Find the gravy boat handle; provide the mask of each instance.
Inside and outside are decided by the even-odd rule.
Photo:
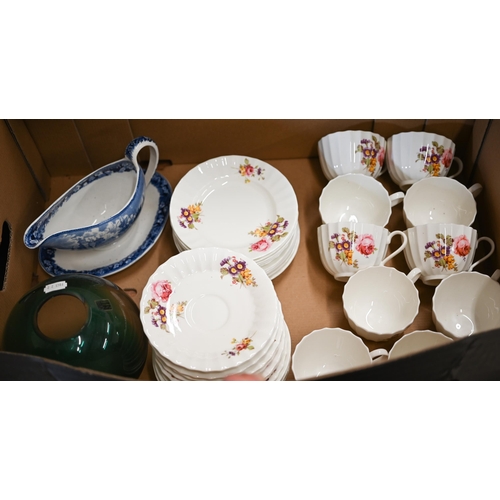
[[[144,174],[145,180],[145,188],[149,185],[152,177],[156,171],[159,160],[159,151],[157,145],[150,137],[140,136],[131,141],[127,147],[124,155],[139,169],[141,168],[137,160],[138,155],[141,150],[146,147],[150,147],[150,153],[148,166]]]

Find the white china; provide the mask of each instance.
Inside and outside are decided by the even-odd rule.
[[[392,211],[392,207],[402,202],[405,195],[402,191],[390,195],[381,183],[372,177],[361,174],[345,174],[330,180],[323,190],[319,200],[319,209],[323,223],[342,222],[363,222],[370,223],[384,227],[388,222]]]
[[[325,268],[336,280],[344,282],[361,269],[374,266],[383,265],[404,250],[407,245],[407,236],[401,231],[396,230],[390,233],[386,228],[372,224],[348,222],[344,223],[332,223],[320,225],[317,230],[319,248],[322,262]],[[386,256],[392,238],[397,235],[402,241],[398,248]]]
[[[459,158],[454,157],[455,145],[451,140],[441,135],[425,132],[404,132],[391,136],[387,142],[387,155],[386,159],[387,167],[390,177],[401,189],[405,190],[415,183],[422,179],[432,177],[442,177],[447,176],[451,179],[459,175],[463,169],[463,163]],[[450,175],[452,161],[457,164],[457,171]]]
[[[200,373],[192,371],[184,370],[180,367],[175,367],[152,346],[153,362],[154,371],[158,380],[195,381],[216,381],[225,380],[229,375],[242,374],[257,374],[262,376],[266,380],[281,380],[285,378],[289,370],[291,352],[291,339],[287,325],[283,322],[280,341],[276,341],[276,348],[271,356],[267,356],[268,359],[260,361],[236,372]]]
[[[352,276],[345,285],[342,297],[344,313],[351,327],[357,334],[366,339],[376,341],[386,340],[404,331],[414,320],[417,315],[420,303],[418,291],[414,284],[420,274],[420,270],[415,268],[407,275],[393,268],[381,266],[376,266],[361,270]]]
[[[403,202],[403,215],[407,228],[432,223],[450,223],[468,226],[473,223],[477,212],[475,197],[482,191],[482,186],[476,183],[468,189],[461,183],[453,179],[445,177],[430,177],[417,182],[409,188]]]
[[[370,366],[374,360],[382,360],[387,358],[387,352],[384,348],[370,352],[362,340],[351,332],[340,328],[324,328],[312,332],[307,335],[298,343],[292,356],[292,371],[296,380],[309,380]]]
[[[241,373],[254,373],[264,368],[275,356],[282,342],[284,342],[284,334],[286,327],[282,314],[280,305],[280,313],[277,317],[278,321],[273,331],[269,333],[269,342],[262,348],[258,354],[244,362],[234,367],[221,370],[203,371],[185,368],[181,365],[174,363],[157,351],[157,353],[161,361],[162,366],[167,370],[178,376],[187,380],[219,380],[229,375],[235,375]],[[155,349],[154,344],[151,348]]]
[[[153,140],[145,137],[137,137],[126,147],[125,158],[107,165],[91,173],[68,190],[35,220],[25,231],[24,242],[27,247],[33,249],[43,246],[60,249],[78,249],[95,248],[108,243],[125,233],[133,223],[141,210],[144,199],[144,193],[157,167],[159,156],[157,145]],[[146,147],[150,149],[149,163],[145,174],[137,160],[138,152]]]
[[[388,360],[393,360],[409,356],[431,349],[453,342],[453,340],[441,333],[429,330],[417,330],[406,334],[397,341],[395,343],[389,352]]]
[[[158,173],[155,173],[145,192],[145,199],[141,210],[135,222],[126,233],[107,244],[94,249],[66,250],[43,247],[39,248],[39,261],[43,270],[52,276],[73,273],[84,273],[102,277],[111,275],[121,271],[132,265],[145,255],[154,245],[164,230],[169,214],[169,207],[172,190],[170,185],[166,179]]]
[[[284,175],[271,165],[255,158],[234,155],[214,158],[199,165],[188,172],[177,185],[172,196],[171,209],[171,224],[178,245],[185,249],[216,246],[230,248],[254,260],[266,271],[272,266],[273,259],[280,259],[298,225],[298,205],[295,193],[291,185]]]
[[[496,270],[492,277],[475,271],[465,272],[450,276],[442,280],[435,290],[432,301],[432,317],[437,330],[442,333],[454,339],[460,339],[470,335],[500,328],[500,285],[497,281],[500,277],[500,270]]]
[[[408,243],[404,250],[405,260],[410,268],[417,267],[422,271],[420,278],[426,285],[437,286],[441,280],[451,275],[466,271],[471,271],[479,264],[488,258],[494,253],[495,247],[493,240],[487,237],[477,238],[477,231],[469,226],[441,223],[443,224],[429,224],[417,226],[407,229]],[[487,254],[473,263],[475,252],[480,242],[485,242],[489,244],[490,248]]]
[[[151,344],[169,363],[185,370],[203,373],[237,373],[268,353],[282,321],[282,312],[273,284],[262,268],[242,254],[229,249],[211,247],[184,251],[173,257],[159,267],[149,279],[142,295],[140,304],[142,324]]]
[[[355,173],[372,176],[374,178],[379,177],[383,172],[383,167],[385,154],[386,142],[382,136],[371,132],[363,131],[343,131],[330,134],[322,138],[318,143],[318,151],[320,163],[325,177],[330,180],[338,176],[350,173]]]

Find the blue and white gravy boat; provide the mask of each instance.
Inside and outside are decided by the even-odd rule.
[[[143,204],[145,190],[157,168],[159,157],[158,147],[152,139],[142,136],[136,138],[127,146],[124,158],[100,168],[82,179],[59,198],[28,227],[24,235],[24,243],[28,248],[49,247],[59,249],[83,249],[99,247],[117,238],[127,231],[140,212]],[[148,166],[145,173],[137,160],[138,152],[148,146],[150,151]]]

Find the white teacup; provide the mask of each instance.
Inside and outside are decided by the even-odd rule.
[[[352,276],[346,284],[342,296],[344,313],[350,325],[358,335],[366,339],[376,341],[386,340],[404,331],[413,321],[418,313],[420,302],[418,291],[414,284],[420,275],[420,271],[417,267],[407,275],[393,268],[381,266],[377,266],[361,270]]]
[[[444,177],[432,177],[419,181],[411,186],[406,193],[403,203],[403,217],[408,228],[431,223],[450,223],[470,226],[474,221],[477,211],[475,198],[482,190],[481,184],[475,184],[468,189],[462,184],[456,180]]]
[[[393,360],[409,356],[431,349],[453,342],[453,340],[441,333],[428,330],[417,330],[410,333],[406,334],[394,344],[389,353],[388,359]]]
[[[500,328],[500,285],[497,281],[500,277],[500,270],[496,270],[492,277],[474,271],[461,273],[447,277],[437,287],[432,298],[432,315],[435,326],[438,331],[455,339],[460,339],[473,334]]]
[[[331,180],[323,190],[319,200],[319,208],[323,223],[340,222],[362,222],[374,224],[384,227],[388,222],[392,211],[392,207],[402,202],[405,196],[403,192],[398,192],[390,195],[380,182],[369,176],[354,173],[342,175]]]
[[[440,177],[447,176],[453,179],[463,171],[463,163],[459,158],[454,157],[455,145],[451,140],[441,135],[424,132],[405,132],[391,136],[387,142],[387,155],[386,162],[390,177],[401,189],[405,190],[419,180],[430,177]],[[451,165],[453,161],[457,164],[458,169],[453,175],[449,175]]]
[[[386,228],[372,224],[371,223],[336,223],[324,224],[317,229],[318,238],[321,260],[325,268],[336,280],[344,282],[361,269],[374,266],[383,265],[395,256],[404,250],[407,245],[407,236],[401,231],[396,230],[390,233]],[[397,234],[403,239],[401,245],[394,251],[390,255],[386,256],[391,240]]]
[[[375,133],[364,131],[342,131],[327,135],[318,141],[318,150],[320,163],[325,177],[330,180],[340,175],[351,173],[355,173],[372,176],[373,178],[377,178],[384,172],[383,168],[386,146],[385,138]]]
[[[468,225],[444,224],[431,224],[421,225],[407,229],[408,243],[404,249],[404,256],[409,268],[418,267],[422,272],[420,278],[426,285],[437,286],[441,280],[451,275],[466,271],[471,271],[479,264],[488,258],[494,253],[495,247],[494,241],[487,237],[477,238],[477,231]],[[481,240],[490,244],[490,251],[480,259],[473,263],[474,255]]]
[[[340,328],[324,328],[312,332],[304,337],[297,345],[292,357],[292,371],[296,380],[304,380],[317,378],[370,366],[374,362],[385,360],[388,354],[385,349],[377,349],[371,352],[369,350],[362,340],[351,332]]]

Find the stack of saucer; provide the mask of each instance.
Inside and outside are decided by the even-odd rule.
[[[257,159],[241,156],[225,156],[209,160],[193,168],[180,180],[173,193],[171,203],[171,221],[175,245],[180,252],[194,248],[219,247],[229,248],[252,259],[273,279],[283,272],[293,260],[298,250],[300,235],[298,220],[298,202],[292,186],[283,174],[269,164]]]
[[[212,247],[184,251],[162,264],[149,279],[141,297],[140,310],[142,324],[153,350],[153,369],[158,380],[221,380],[230,375],[243,374],[259,374],[267,380],[284,380],[288,374],[291,358],[291,338],[273,284],[262,268],[242,254],[229,249]]]

